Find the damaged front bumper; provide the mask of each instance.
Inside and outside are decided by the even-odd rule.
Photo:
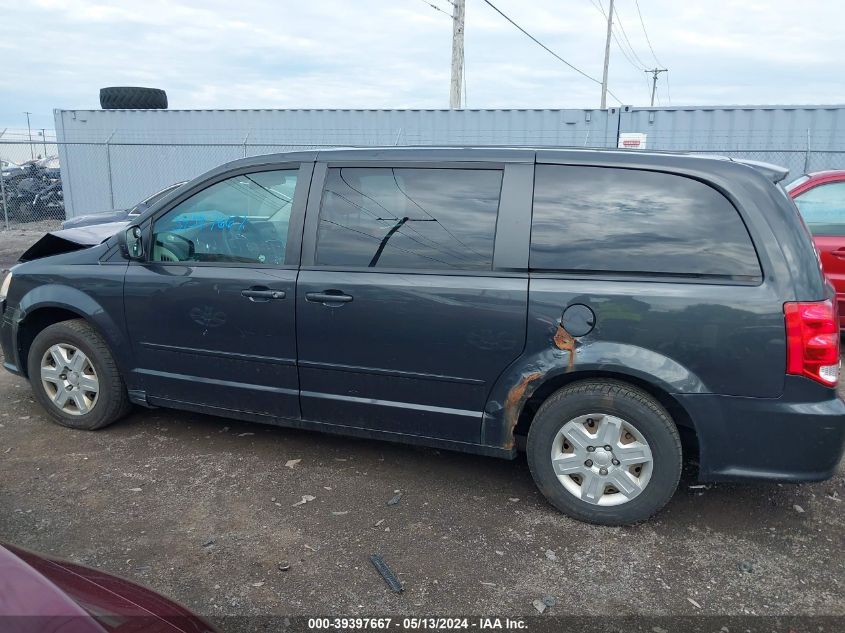
[[[17,310],[9,306],[5,300],[0,303],[0,348],[2,348],[3,360],[3,368],[16,375],[23,375],[22,366],[19,358],[17,342],[18,320],[18,315]]]

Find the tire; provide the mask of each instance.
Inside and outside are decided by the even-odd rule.
[[[109,349],[102,337],[83,319],[60,322],[47,327],[36,336],[30,348],[27,367],[30,381],[35,397],[54,421],[63,426],[84,430],[96,430],[111,424],[128,414],[131,409],[126,388]],[[87,362],[84,369],[68,370],[57,379],[58,368],[47,367],[42,371],[42,364],[56,363],[56,357],[49,351],[59,345],[65,350],[74,349],[81,352]],[[61,383],[76,382],[69,387],[75,390],[64,408],[60,408],[54,399],[59,389],[58,382],[61,378]],[[83,387],[94,385],[89,380],[92,375],[97,385],[96,395]],[[84,413],[75,402],[80,402],[90,408]],[[53,376],[44,379],[45,371]],[[78,378],[88,378],[89,382],[85,383]]]
[[[167,109],[168,105],[167,95],[164,90],[152,88],[136,87],[107,87],[100,89],[100,104],[102,109]]]
[[[667,503],[677,489],[682,467],[682,450],[678,430],[665,409],[647,393],[625,383],[607,380],[577,382],[558,390],[545,401],[537,412],[530,427],[527,442],[528,464],[536,485],[549,502],[565,514],[582,521],[604,525],[627,525],[648,519]],[[610,452],[601,445],[602,435],[613,445]],[[650,454],[650,462],[636,463],[637,459],[644,459]]]

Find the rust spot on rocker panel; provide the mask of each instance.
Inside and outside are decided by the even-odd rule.
[[[515,442],[514,433],[518,420],[519,415],[526,401],[531,397],[539,383],[554,366],[550,365],[542,370],[524,374],[518,383],[509,390],[504,406],[504,419],[506,427],[506,440],[504,448],[512,448]],[[570,335],[562,325],[558,324],[553,340],[554,347],[562,351],[569,351],[569,356],[566,372],[573,371],[576,352],[576,339]]]

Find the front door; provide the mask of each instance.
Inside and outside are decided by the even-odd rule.
[[[295,328],[295,288],[299,248],[297,232],[288,230],[310,182],[311,164],[241,172],[213,179],[155,219],[147,232],[148,261],[129,265],[125,283],[126,318],[135,356],[135,380],[151,403],[192,405],[289,418],[299,418]]]
[[[310,197],[302,268],[297,286],[297,310],[302,417],[322,423],[477,443],[486,399],[495,378],[520,354],[524,346],[527,296],[526,274],[495,273],[493,266],[497,219],[504,170],[502,166],[464,168],[402,167],[347,167],[318,165]]]

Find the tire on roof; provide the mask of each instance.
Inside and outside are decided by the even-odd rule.
[[[100,89],[100,104],[102,109],[167,109],[168,105],[167,95],[164,90],[154,88],[136,87],[106,87]]]

